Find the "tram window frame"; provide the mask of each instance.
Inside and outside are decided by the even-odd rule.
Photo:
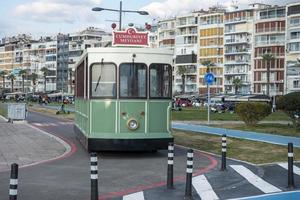
[[[172,99],[172,66],[170,64],[166,63],[151,63],[149,66],[149,89],[148,87],[149,93],[149,99]],[[155,97],[151,96],[151,84],[152,86],[151,79],[151,67],[155,66],[158,65],[168,65],[169,67],[170,73],[171,71],[169,78],[169,88],[170,92],[169,90],[170,95],[167,97],[159,96],[158,98],[157,96]]]
[[[84,83],[85,81],[84,72],[85,68],[84,70],[85,65],[84,67],[84,62],[81,63],[76,67],[75,72],[76,79],[75,80],[75,96],[76,98],[80,98],[84,99],[85,96],[84,91]],[[78,76],[79,74],[77,73],[83,73],[83,75],[82,76]],[[78,71],[81,70],[80,72]]]
[[[133,62],[123,62],[125,63],[120,63],[119,68],[118,74],[118,78],[119,84],[118,83],[119,95],[119,99],[148,99],[148,65],[145,63],[137,62],[131,63]],[[125,64],[140,64],[145,66],[145,97],[131,96],[122,96],[121,93],[121,66]]]
[[[96,63],[92,63],[89,68],[90,79],[89,81],[90,89],[89,91],[90,95],[90,99],[117,99],[117,90],[118,86],[116,85],[118,85],[117,74],[117,64],[113,62],[94,62]],[[100,65],[102,64],[106,64],[113,65],[115,69],[115,94],[112,96],[93,96],[92,93],[92,69],[94,65]]]

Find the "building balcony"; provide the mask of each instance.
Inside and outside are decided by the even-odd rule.
[[[255,46],[267,46],[278,45],[282,46],[280,45],[285,45],[285,41],[256,41],[255,44]]]
[[[256,35],[260,34],[264,34],[273,33],[273,32],[277,34],[284,33],[285,31],[285,27],[271,27],[267,28],[264,28],[256,29],[255,34],[256,32]]]
[[[229,19],[228,19],[223,22],[226,24],[240,23],[245,22],[249,20],[252,20],[252,18],[246,17],[237,17]]]
[[[224,75],[237,75],[244,74],[248,74],[248,72],[240,70],[229,70],[231,71],[226,71],[225,70]]]
[[[246,38],[241,38],[243,39],[226,39],[225,41],[225,45],[228,44],[234,44],[245,43],[249,43],[250,41],[250,40]]]
[[[246,64],[250,64],[250,61],[248,60],[233,60],[231,61],[226,61],[225,60],[224,65],[237,65]]]
[[[224,55],[233,55],[246,54],[250,54],[251,53],[250,49],[243,49],[241,50],[231,50],[225,51]]]
[[[285,55],[285,53],[269,53],[276,58],[277,57],[284,57]],[[262,58],[264,54],[262,52],[261,54],[257,54],[255,55],[255,59],[262,59]]]

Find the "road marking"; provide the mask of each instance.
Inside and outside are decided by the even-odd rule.
[[[144,195],[142,191],[140,192],[139,192],[123,196],[123,200],[144,200]]]
[[[294,174],[300,175],[300,168],[294,165],[293,166],[293,170]],[[288,163],[279,163],[278,165],[286,169],[288,169]]]
[[[230,165],[231,169],[232,168],[251,183],[254,186],[260,190],[265,193],[279,192],[282,191],[278,188],[270,184],[262,179],[256,175],[251,171],[247,168],[241,165]]]
[[[196,190],[198,194],[201,198],[201,200],[218,200],[219,198],[214,191],[212,187],[204,175],[200,175],[193,178],[192,181],[193,186]]]
[[[53,123],[48,123],[49,126],[59,126],[57,124]]]
[[[43,126],[43,124],[39,123],[32,123],[33,125],[38,126]]]

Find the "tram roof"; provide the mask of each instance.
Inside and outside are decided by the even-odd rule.
[[[98,48],[87,48],[83,53],[77,63],[75,68],[77,68],[78,64],[82,62],[85,57],[89,54],[94,53],[122,53],[126,54],[126,53],[130,54],[134,53],[143,54],[151,54],[156,55],[154,54],[161,55],[172,55],[173,57],[173,50],[162,48],[143,48],[125,47],[100,47]]]

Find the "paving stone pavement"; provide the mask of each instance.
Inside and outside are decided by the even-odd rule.
[[[0,171],[4,171],[9,170],[12,163],[16,163],[22,166],[54,158],[59,156],[63,154],[66,150],[65,146],[59,142],[54,138],[49,136],[25,123],[11,124],[13,123],[7,123],[4,119],[0,118]]]

